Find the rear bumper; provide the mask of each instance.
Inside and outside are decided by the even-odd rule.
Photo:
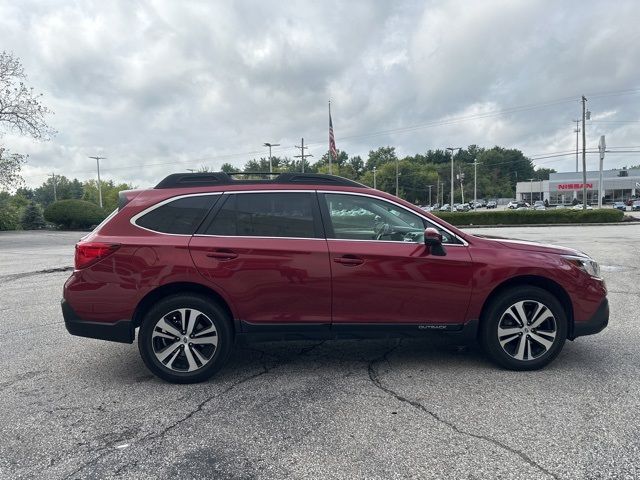
[[[582,336],[595,334],[600,332],[608,325],[609,315],[609,309],[608,300],[605,298],[598,309],[591,318],[583,322],[575,322],[573,328],[573,332],[570,338],[572,340],[578,337]]]
[[[135,336],[131,321],[127,320],[118,321],[114,323],[94,322],[84,320],[79,317],[64,298],[61,302],[62,310],[66,328],[69,333],[73,335],[104,340],[125,343],[133,343]]]

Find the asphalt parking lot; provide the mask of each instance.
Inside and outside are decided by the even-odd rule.
[[[557,360],[543,371],[524,373],[504,371],[490,364],[476,348],[463,347],[448,339],[266,343],[236,350],[224,371],[205,384],[177,386],[161,382],[146,371],[135,346],[69,336],[63,325],[59,305],[62,286],[72,263],[72,247],[81,234],[70,232],[0,233],[0,350],[0,402],[3,411],[0,426],[0,478],[60,478],[393,478],[623,479],[640,478],[640,281],[640,225],[616,226],[529,227],[473,229],[471,232],[562,244],[584,250],[600,262],[610,291],[611,315],[609,327],[601,334],[568,342]]]

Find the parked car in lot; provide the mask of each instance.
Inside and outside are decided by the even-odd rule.
[[[635,200],[632,204],[631,208],[633,212],[634,211],[639,211],[640,209],[640,200]]]
[[[583,205],[584,204],[580,203],[575,205],[571,208],[574,210],[583,210]],[[593,207],[590,205],[586,205],[586,209],[589,210],[593,210]]]
[[[507,208],[512,209],[527,209],[530,207],[529,203],[522,201],[511,201],[507,206]]]
[[[497,202],[495,201],[489,201],[488,203],[487,201],[486,208],[489,209],[493,209],[497,207]]]
[[[439,208],[439,211],[450,211],[451,209],[450,205],[447,203],[448,204],[443,204],[443,206]]]
[[[132,344],[136,337],[144,364],[158,377],[178,384],[207,380],[223,366],[235,342],[281,339],[418,336],[435,331],[480,343],[491,360],[508,369],[531,370],[545,366],[559,354],[566,340],[601,331],[609,322],[606,289],[597,263],[580,251],[569,248],[473,235],[462,231],[404,200],[344,178],[327,175],[283,173],[270,180],[237,180],[222,172],[169,175],[154,188],[120,192],[118,209],[76,245],[74,270],[63,287],[62,310],[67,330],[75,335]],[[95,344],[87,343],[88,356]]]
[[[613,207],[615,209],[626,211],[626,206],[624,202],[614,202]]]
[[[537,200],[539,201],[535,201],[533,207],[534,210],[546,210],[546,208],[544,202],[545,201]]]

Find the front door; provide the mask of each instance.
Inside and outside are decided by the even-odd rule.
[[[435,226],[408,209],[392,202],[366,195],[335,193],[320,194],[320,202],[327,233],[333,285],[333,324],[461,324],[464,320],[471,293],[472,262],[466,246],[453,235],[441,229],[446,256],[436,256],[430,253],[423,240],[425,226]]]

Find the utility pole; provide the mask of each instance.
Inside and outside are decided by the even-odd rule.
[[[440,201],[440,184],[439,173],[437,173],[437,180],[436,187],[437,191],[436,194],[436,203],[439,203]]]
[[[464,203],[464,187],[463,189],[464,174],[462,171],[460,164],[459,167],[459,178],[461,190],[461,201],[463,205]]]
[[[273,172],[272,159],[272,150],[271,152],[272,147],[280,146],[280,144],[274,143],[265,142],[263,145],[263,146],[267,146],[269,149],[269,172],[271,173]]]
[[[576,123],[576,126],[574,132],[576,135],[576,149],[575,153],[576,159],[575,157],[576,166],[575,164],[576,172],[577,174],[579,171],[579,134],[581,130],[579,126],[580,120],[581,119],[577,119],[572,121]],[[574,190],[573,195],[574,193],[574,198],[577,198],[577,191]]]
[[[102,198],[101,187],[100,172],[99,161],[102,159],[106,159],[106,157],[94,156],[90,156],[87,158],[95,159],[97,164],[97,173],[98,183],[99,201],[99,205],[101,209],[103,207]]]
[[[583,94],[582,99],[582,137],[583,147],[582,151],[583,183],[583,209],[586,210],[587,208],[587,191],[586,164],[586,134],[585,130],[586,112],[586,105],[587,99]]]
[[[55,173],[51,173],[50,176],[52,177],[52,181],[54,198],[54,202],[57,202],[56,182],[56,177]]]
[[[396,183],[396,187],[395,196],[398,197],[399,195],[399,161],[397,155],[396,157],[396,179],[395,177]]]
[[[429,205],[430,207],[433,203],[432,202],[432,186],[434,185],[428,185],[429,191]]]
[[[376,189],[377,189],[376,178],[376,168],[374,165],[373,170],[373,181],[374,183],[373,188]]]
[[[296,146],[294,147],[300,149],[301,153],[302,154],[294,156],[294,158],[301,158],[301,169],[302,173],[304,173],[305,163],[305,158],[314,156],[311,154],[305,154],[305,150],[309,148],[310,147],[305,147],[304,142],[304,138],[301,138],[301,146]]]
[[[476,203],[477,205],[477,163],[478,165],[477,159],[478,158],[474,159],[474,211],[477,210]]]
[[[453,212],[454,210],[453,203],[454,205],[454,154],[454,150],[458,150],[458,153],[461,149],[461,147],[448,147],[445,149],[451,151],[451,194],[450,196],[451,200],[450,207],[450,211]]]

